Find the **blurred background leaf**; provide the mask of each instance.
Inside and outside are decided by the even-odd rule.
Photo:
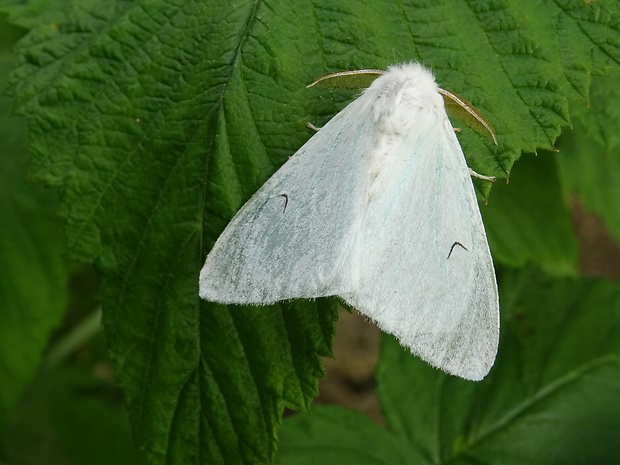
[[[95,377],[85,369],[77,366],[64,366],[54,370],[47,370],[40,373],[29,386],[16,409],[13,425],[8,438],[10,463],[18,465],[59,464],[99,464],[140,465],[146,461],[133,445],[129,426],[119,393],[108,380]]]
[[[43,351],[53,330],[59,325],[67,303],[68,267],[63,257],[64,245],[61,233],[61,224],[55,216],[58,204],[56,191],[26,182],[26,119],[11,116],[11,100],[0,96],[0,215],[1,221],[0,244],[0,359],[0,446],[0,459],[6,452],[6,439],[10,415],[23,390],[38,369]],[[9,26],[1,17],[0,25],[0,83],[5,83],[15,58],[10,49],[13,43],[25,32],[21,29]]]

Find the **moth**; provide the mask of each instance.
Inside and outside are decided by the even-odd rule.
[[[493,262],[470,175],[493,181],[469,169],[445,108],[460,114],[475,129],[496,138],[492,127],[473,106],[457,95],[439,88],[431,71],[416,62],[389,67],[389,71],[361,70],[327,75],[315,82],[338,87],[350,79],[372,81],[367,89],[326,124],[265,183],[237,213],[209,252],[199,278],[199,295],[206,300],[228,304],[266,305],[289,299],[337,296],[366,316],[429,364],[467,380],[481,380],[494,364],[499,338],[499,300]]]

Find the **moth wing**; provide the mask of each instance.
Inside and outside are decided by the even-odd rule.
[[[404,346],[432,365],[450,373],[470,380],[480,380],[487,374],[495,359],[499,335],[499,314],[498,293],[491,255],[469,171],[459,144],[446,117],[446,125],[436,124],[429,132],[404,136],[391,153],[388,163],[378,176],[370,196],[365,219],[361,231],[359,264],[352,267],[357,273],[355,290],[342,297],[360,311],[376,321],[382,329],[396,336]]]
[[[281,300],[296,298],[309,298],[338,294],[345,284],[352,231],[359,223],[364,202],[368,167],[374,142],[373,122],[367,107],[371,102],[362,95],[339,113],[321,129],[269,179],[239,211],[220,236],[207,258],[199,277],[200,296],[207,300],[225,303],[250,304],[268,304]]]

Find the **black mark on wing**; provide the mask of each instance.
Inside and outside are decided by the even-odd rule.
[[[280,194],[277,196],[284,197],[285,201],[282,213],[285,213],[288,203],[289,200],[288,195],[283,193],[284,194]]]
[[[468,251],[468,250],[464,245],[457,241],[455,241],[452,245],[448,254],[447,259],[449,259],[454,249],[457,245],[461,247],[465,250]]]

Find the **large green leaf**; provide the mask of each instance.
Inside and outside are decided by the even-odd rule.
[[[312,416],[301,414],[285,420],[281,433],[281,442],[277,463],[301,465],[333,463],[343,464],[515,464],[614,463],[617,458],[617,439],[620,429],[620,287],[601,281],[553,280],[538,273],[505,273],[500,283],[502,299],[502,336],[498,357],[490,375],[481,383],[472,383],[444,374],[413,357],[392,338],[385,335],[378,375],[378,390],[387,428],[380,427],[362,415],[331,407],[315,408]]]
[[[326,72],[365,67],[383,68],[394,62],[418,60],[433,69],[441,86],[462,95],[480,108],[497,130],[499,147],[466,130],[460,137],[469,163],[476,171],[504,177],[521,151],[550,148],[568,118],[568,99],[585,97],[590,75],[620,61],[618,7],[615,1],[497,2],[440,1],[436,2],[264,2],[75,0],[3,1],[13,21],[32,30],[19,46],[20,63],[11,80],[18,110],[29,118],[32,178],[60,187],[70,252],[74,258],[95,262],[104,277],[102,296],[106,332],[118,379],[124,388],[135,437],[152,462],[253,463],[271,461],[283,405],[306,409],[316,391],[316,377],[322,374],[320,356],[329,354],[335,308],[323,301],[261,308],[223,307],[198,300],[197,275],[210,246],[242,203],[311,135],[304,127],[308,121],[321,125],[352,97],[303,87]]]

